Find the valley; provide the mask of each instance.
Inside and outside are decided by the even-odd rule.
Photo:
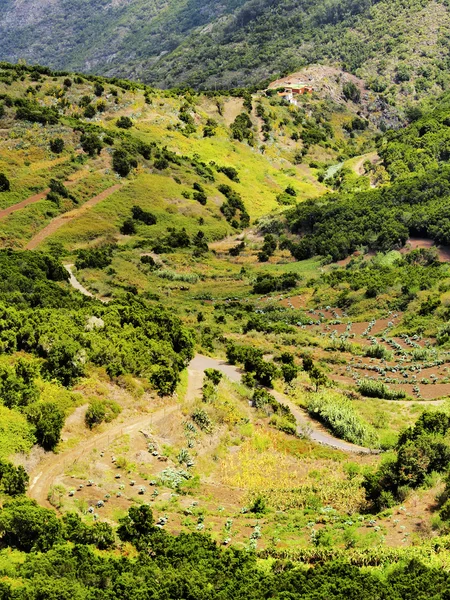
[[[340,597],[349,581],[360,596],[370,598],[374,586],[386,586],[386,598],[406,598],[401,579],[415,577],[424,599],[431,579],[443,590],[448,584],[450,379],[449,153],[450,102],[448,94],[428,98],[410,112],[385,102],[366,82],[335,67],[314,65],[256,89],[202,92],[191,89],[160,90],[143,83],[4,63],[0,68],[0,549],[0,598],[68,598],[132,598],[141,584],[145,598],[285,598],[298,585],[290,577],[310,577],[315,589],[294,597]],[[311,79],[313,89],[287,97],[286,89],[298,78]],[[160,596],[154,589],[156,575],[164,582]],[[44,562],[43,593],[37,592]]]

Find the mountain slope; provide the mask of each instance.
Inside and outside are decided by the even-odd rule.
[[[369,81],[375,90],[385,92],[392,102],[432,94],[448,87],[447,62],[450,18],[445,0],[338,0],[227,0],[221,3],[209,0],[199,9],[195,0],[158,2],[154,0],[105,1],[97,0],[87,3],[80,0],[33,0],[31,5],[20,0],[8,0],[0,9],[1,58],[12,61],[20,59],[48,64],[53,67],[143,79],[160,87],[188,84],[197,88],[229,87],[254,83],[277,74],[290,72],[306,64],[321,62],[337,64]]]

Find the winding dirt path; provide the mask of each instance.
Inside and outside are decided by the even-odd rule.
[[[13,213],[24,208],[29,205],[37,202],[45,198],[50,191],[50,187],[44,190],[25,199],[20,202],[10,206],[4,209],[0,210],[0,221]],[[78,182],[83,176],[89,174],[85,171],[81,171],[74,174],[71,179],[64,182],[65,187],[69,187]]]
[[[75,266],[72,264],[68,264],[64,265],[64,267],[68,272],[70,277],[69,282],[72,287],[84,295],[90,297],[95,297],[93,293],[92,293],[88,290],[78,281],[73,273],[72,268]]]
[[[364,168],[364,164],[368,159],[372,164],[376,164],[379,160],[379,156],[378,156],[377,152],[372,152],[361,156],[359,160],[353,165],[352,169],[356,175],[360,176],[364,175],[365,171]]]
[[[297,423],[297,433],[300,435],[306,435],[313,441],[348,453],[365,454],[375,453],[374,450],[349,443],[334,437],[311,418],[285,395],[270,389],[270,393],[280,402],[288,406],[296,419]],[[200,355],[196,355],[188,367],[189,381],[194,376],[200,389],[202,377],[198,377],[198,374],[203,374],[205,369],[210,368],[214,368],[220,371],[232,381],[237,382],[241,382],[242,372],[236,367],[228,364],[224,361],[215,359]],[[188,385],[188,395],[195,394],[198,390],[190,389]]]
[[[44,460],[30,473],[30,485],[27,493],[30,498],[34,499],[41,505],[51,507],[47,499],[49,489],[60,475],[64,473],[66,468],[89,454],[93,450],[108,444],[110,440],[117,436],[134,434],[166,419],[168,415],[181,409],[179,405],[173,405],[162,408],[155,412],[134,417],[126,422],[114,423],[103,432],[93,436],[83,442],[76,448],[65,451],[58,454],[48,454]]]
[[[54,233],[64,225],[82,214],[88,209],[94,206],[111,195],[123,186],[120,184],[115,184],[115,185],[105,190],[96,196],[84,203],[80,208],[70,211],[59,216],[54,219],[43,229],[31,239],[25,247],[25,249],[30,250],[34,249],[48,237]]]

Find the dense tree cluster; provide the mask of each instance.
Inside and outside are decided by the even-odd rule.
[[[250,218],[242,199],[239,193],[234,190],[229,186],[225,184],[221,184],[218,188],[221,193],[226,197],[226,201],[222,205],[220,209],[222,213],[234,228],[247,228],[250,222]]]
[[[450,419],[446,413],[438,412],[424,412],[413,426],[403,431],[399,436],[395,456],[384,461],[376,472],[367,474],[363,482],[367,500],[371,502],[375,510],[381,510],[405,499],[409,491],[418,487],[423,484],[426,476],[432,472],[447,472],[450,466],[450,445],[448,441],[448,433],[450,429]]]
[[[6,503],[0,512],[0,531],[4,545],[24,551],[25,559],[17,562],[0,584],[0,600],[126,600],[137,598],[202,598],[206,600],[220,600],[225,598],[262,600],[268,598],[275,600],[298,598],[305,600],[324,597],[339,600],[344,596],[369,600],[375,596],[388,600],[409,599],[428,600],[431,588],[435,598],[443,598],[450,585],[450,577],[445,570],[430,568],[413,561],[393,567],[384,575],[341,562],[320,564],[312,568],[286,561],[275,561],[270,569],[259,569],[256,553],[247,551],[221,548],[207,536],[199,533],[171,535],[155,526],[152,510],[146,505],[131,508],[126,516],[121,519],[116,533],[108,524],[100,522],[88,527],[76,513],[68,513],[60,520],[53,511],[39,507],[34,501],[20,498]],[[99,552],[94,549],[108,550],[116,545],[116,534],[121,541],[135,545],[136,555],[119,555],[115,552]],[[251,509],[256,514],[264,513],[264,500],[257,499]]]
[[[177,383],[180,371],[193,355],[193,343],[189,333],[177,318],[168,314],[161,306],[148,306],[142,301],[132,296],[122,301],[106,305],[86,299],[80,299],[78,295],[62,289],[51,279],[66,281],[68,272],[51,257],[37,253],[17,253],[10,251],[1,251],[0,258],[3,266],[2,273],[3,280],[0,286],[0,300],[4,302],[8,299],[10,305],[1,304],[0,340],[3,350],[10,353],[19,350],[34,354],[42,360],[42,373],[58,380],[64,385],[70,385],[85,372],[86,366],[89,362],[106,367],[111,377],[127,373],[148,377],[161,394],[172,393]],[[37,428],[42,416],[38,414],[33,417]],[[46,440],[47,434],[43,430],[41,439]],[[35,303],[36,294],[40,299],[40,303]]]
[[[429,237],[441,244],[450,244],[450,168],[446,166],[422,176],[418,175],[384,188],[362,192],[331,195],[320,201],[310,201],[297,205],[287,216],[289,226],[292,232],[303,235],[300,240],[289,244],[292,253],[299,261],[318,254],[335,261],[344,258],[362,246],[379,251],[386,251],[402,247],[410,235]]]

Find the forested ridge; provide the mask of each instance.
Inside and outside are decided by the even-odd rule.
[[[98,1],[87,5],[79,0],[59,0],[46,11],[44,3],[36,2],[33,11],[28,13],[15,3],[6,1],[0,9],[3,23],[0,27],[3,41],[1,58],[15,62],[20,58],[59,68],[138,78],[162,87],[185,84],[205,89],[253,84],[280,73],[289,73],[309,63],[337,63],[346,70],[358,73],[377,91],[401,102],[406,94],[429,95],[447,87],[447,50],[449,25],[445,1],[414,0],[392,2],[369,0],[304,0],[292,2],[284,0],[235,0],[224,3],[208,2],[199,10],[194,2],[180,3],[173,1],[163,6],[148,0],[135,0],[125,5],[113,5]],[[434,24],[439,23],[437,33]]]
[[[383,252],[401,248],[411,235],[429,238],[442,245],[450,245],[450,214],[449,210],[450,179],[449,160],[450,112],[448,95],[444,96],[433,102],[433,107],[418,108],[411,112],[412,123],[405,128],[397,131],[389,131],[379,137],[379,153],[391,181],[375,189],[354,192],[343,189],[318,200],[305,202],[287,213],[286,217],[290,231],[302,235],[301,240],[286,243],[295,257],[300,260],[319,254],[334,261],[344,258],[360,247]]]

